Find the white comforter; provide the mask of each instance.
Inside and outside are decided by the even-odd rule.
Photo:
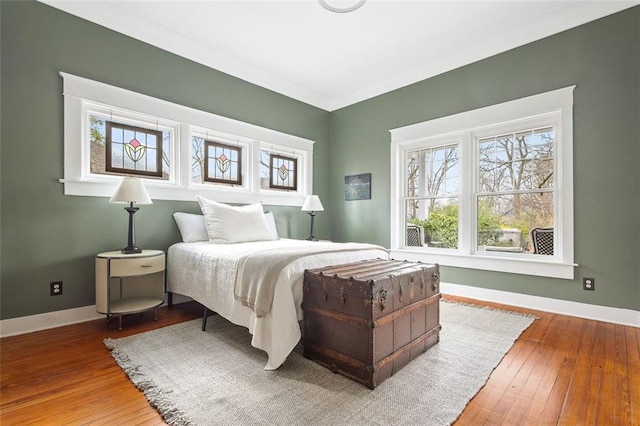
[[[388,251],[382,247],[374,245],[349,243],[358,250],[350,251],[334,251],[336,246],[343,246],[339,243],[321,242],[311,242],[303,240],[279,239],[281,240],[232,244],[192,243],[178,243],[171,246],[168,251],[167,270],[167,291],[188,296],[232,322],[248,328],[253,337],[252,345],[268,353],[268,362],[264,369],[271,370],[276,369],[283,363],[299,341],[301,336],[298,321],[302,319],[302,283],[304,270],[325,266],[340,264],[375,258],[389,259]],[[296,259],[281,271],[276,282],[271,310],[266,316],[258,318],[252,310],[235,299],[234,292],[236,280],[242,280],[242,270],[241,266],[249,253],[271,250],[298,248],[302,251],[309,247],[314,252],[324,244],[330,252],[324,253],[316,253]]]

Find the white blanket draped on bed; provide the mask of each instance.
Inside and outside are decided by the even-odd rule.
[[[329,245],[315,243],[310,247],[305,246],[303,250],[298,246],[286,248],[272,249],[250,253],[242,257],[238,265],[235,287],[235,295],[236,299],[253,310],[257,317],[265,317],[271,309],[276,282],[279,275],[288,265],[303,257],[319,254],[334,253],[347,251],[370,250],[372,246],[355,243],[333,244]]]
[[[190,243],[177,243],[169,248],[167,260],[167,290],[190,297],[234,323],[248,328],[253,337],[252,345],[267,352],[269,358],[265,369],[276,369],[284,362],[301,337],[298,321],[302,319],[302,284],[304,269],[347,263],[374,258],[389,258],[387,250],[382,247],[368,244],[346,243],[312,242],[301,240],[279,239],[281,240],[232,244]],[[273,287],[273,298],[270,310],[260,317],[251,309],[235,298],[236,279],[241,283],[245,276],[244,265],[254,252],[298,251],[303,254],[306,249],[311,255],[297,256],[280,271]]]

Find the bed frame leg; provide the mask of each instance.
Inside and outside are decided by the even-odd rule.
[[[208,313],[208,308],[205,306],[204,306],[202,322],[202,331],[205,331],[206,329],[206,325]]]
[[[172,307],[173,305],[173,293],[171,292],[167,292],[168,299],[167,303],[169,307]]]

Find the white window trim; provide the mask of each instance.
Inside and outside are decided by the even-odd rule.
[[[391,181],[390,196],[391,216],[390,243],[392,256],[409,260],[433,263],[448,266],[568,279],[573,279],[575,272],[574,254],[573,175],[573,92],[575,85],[552,91],[391,130]],[[473,166],[472,152],[474,144],[473,137],[487,128],[520,121],[529,117],[545,116],[549,114],[558,115],[556,162],[560,167],[556,169],[557,200],[555,216],[558,227],[558,255],[551,259],[547,258],[502,255],[498,253],[477,252],[473,246],[471,201],[474,173],[469,172]],[[403,172],[405,152],[420,145],[428,139],[445,138],[461,139],[461,177],[460,242],[458,250],[410,247],[405,246],[405,231],[403,198],[405,181]],[[461,197],[471,197],[465,201]]]
[[[301,206],[306,195],[311,194],[313,186],[313,149],[314,141],[206,112],[63,72],[59,72],[63,80],[64,108],[64,178],[59,181],[64,184],[64,193],[68,195],[110,197],[114,191],[121,178],[116,176],[88,175],[89,165],[84,157],[83,134],[87,131],[83,113],[84,104],[88,101],[154,117],[162,117],[163,121],[176,123],[175,145],[172,149],[171,181],[144,179],[145,185],[152,199],[167,200],[195,201],[197,195],[229,203],[247,203],[258,201],[271,205]],[[200,185],[190,183],[191,128],[197,131],[208,128],[212,134],[248,144],[251,148],[247,154],[249,163],[247,179],[249,183],[247,188],[231,188],[218,185]],[[293,153],[300,158],[298,181],[298,191],[294,192],[261,190],[259,185],[258,160],[260,147]]]

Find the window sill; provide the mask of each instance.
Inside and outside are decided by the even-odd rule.
[[[232,191],[200,185],[187,188],[182,188],[175,184],[165,183],[161,184],[145,181],[145,186],[152,200],[196,201],[196,196],[200,195],[220,202],[229,203],[248,204],[260,200],[264,205],[287,206],[301,207],[304,201],[304,195],[288,193],[261,192],[257,194],[248,190],[242,191]],[[120,180],[78,180],[60,179],[60,183],[64,184],[64,195],[111,197]]]
[[[507,257],[482,255],[469,255],[450,252],[446,253],[441,251],[429,251],[417,249],[391,249],[392,258],[429,263],[437,263],[442,266],[446,266],[473,269],[520,274],[573,280],[576,264],[557,261],[533,259],[511,258]]]

